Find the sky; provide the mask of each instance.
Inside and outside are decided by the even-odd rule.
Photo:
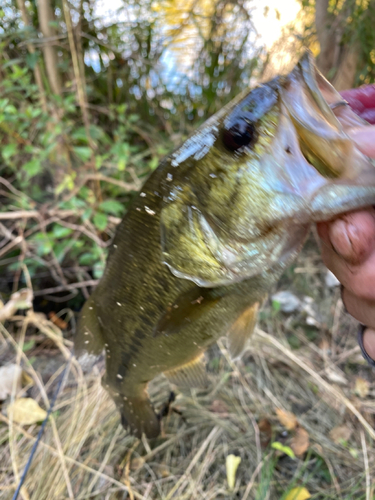
[[[269,48],[279,38],[283,27],[295,19],[301,7],[297,0],[252,0],[251,5],[253,8],[253,22],[260,36],[260,43],[264,43]],[[114,14],[123,4],[123,0],[99,0],[96,5],[97,13],[100,17],[110,19]],[[268,13],[265,17],[265,7],[268,7]],[[115,20],[119,20],[117,15]],[[279,15],[277,15],[276,10],[278,11]]]
[[[256,45],[261,46],[265,46],[268,50],[281,37],[283,27],[294,21],[301,7],[297,0],[251,0],[252,14],[252,20],[258,35]],[[124,9],[123,8],[120,15],[116,11],[123,6],[123,0],[98,0],[95,5],[96,9],[96,16],[105,21],[129,21],[129,19]],[[184,65],[177,61],[173,54],[168,49],[163,55],[162,61],[169,78],[184,73]],[[97,54],[91,54],[87,56],[95,70]],[[187,63],[186,67],[190,67]]]
[[[283,27],[293,21],[301,8],[300,4],[295,0],[255,0],[251,3],[254,5],[253,18],[254,25],[260,36],[260,41],[265,44],[268,49],[272,47],[273,43],[277,41],[281,35]],[[265,6],[269,7],[268,13],[266,17],[264,16]],[[279,12],[279,20],[277,17],[276,10]]]

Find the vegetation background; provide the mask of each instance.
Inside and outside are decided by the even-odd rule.
[[[12,403],[32,398],[41,410],[47,408],[61,369],[69,355],[77,312],[103,272],[107,251],[116,226],[138,189],[166,153],[178,145],[191,131],[246,86],[292,65],[306,45],[316,54],[320,69],[340,90],[375,81],[375,0],[301,0],[299,14],[272,47],[265,45],[254,21],[254,8],[262,9],[267,30],[267,19],[281,12],[255,0],[122,0],[117,6],[96,0],[3,0],[0,10],[0,295],[6,305],[0,310],[0,387],[4,386],[0,430],[0,498],[11,498],[39,427],[40,413],[30,424],[10,413]],[[209,355],[213,386],[208,393],[179,394],[174,406],[182,415],[173,413],[167,418],[164,436],[155,444],[135,440],[123,431],[113,405],[99,385],[100,366],[84,377],[74,360],[53,416],[22,493],[23,499],[102,498],[216,498],[293,499],[374,498],[374,396],[373,375],[362,361],[354,339],[355,323],[344,316],[338,290],[327,286],[315,239],[311,237],[304,252],[280,282],[279,289],[292,291],[298,304],[289,314],[278,299],[270,300],[262,312],[260,327],[242,362],[231,364],[223,344]],[[169,394],[165,381],[159,379],[151,390],[157,406]],[[230,458],[234,454],[243,460],[230,480]],[[20,365],[23,371],[6,378],[1,368]]]

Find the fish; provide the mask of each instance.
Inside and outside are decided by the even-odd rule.
[[[205,351],[219,339],[226,336],[230,354],[234,360],[240,357],[254,329],[258,311],[271,288],[300,251],[313,223],[327,221],[344,212],[375,204],[375,168],[372,160],[362,154],[346,132],[351,127],[367,126],[365,122],[353,113],[347,103],[316,68],[312,55],[307,51],[288,75],[278,76],[243,92],[209,119],[178,148],[163,160],[136,196],[117,230],[109,251],[106,267],[98,285],[83,307],[75,338],[75,355],[84,367],[92,366],[104,352],[106,368],[102,383],[116,403],[124,427],[137,436],[157,437],[160,432],[160,420],[150,401],[147,390],[148,383],[161,373],[179,387],[207,387],[208,379],[205,364]]]

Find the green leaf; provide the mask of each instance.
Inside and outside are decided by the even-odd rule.
[[[102,276],[104,271],[105,265],[103,262],[96,262],[93,268],[93,274],[95,279],[100,279]]]
[[[107,213],[111,213],[115,215],[121,215],[124,209],[123,205],[119,202],[115,200],[104,200],[99,206],[102,211]]]
[[[81,217],[82,221],[84,222],[88,220],[91,217],[92,213],[92,209],[90,208],[86,208],[88,209],[85,209]]]
[[[105,214],[98,212],[94,215],[93,221],[96,227],[101,231],[102,231],[106,228],[108,221],[107,217]]]
[[[22,166],[22,170],[26,172],[28,178],[30,178],[36,175],[42,170],[42,166],[39,160],[37,159],[33,159],[28,162]]]
[[[35,345],[35,340],[28,340],[30,341],[26,341],[23,345],[23,349],[22,347],[23,352],[26,352],[32,349]]]
[[[68,236],[73,232],[72,229],[58,225],[57,223],[56,225],[54,225],[52,232],[54,237],[57,238],[63,238]]]
[[[275,312],[279,312],[281,309],[281,303],[275,300],[272,300],[272,307]]]
[[[6,160],[7,160],[15,154],[17,150],[17,145],[14,143],[10,144],[7,144],[2,150],[2,155],[5,161]]]
[[[97,257],[92,253],[90,253],[86,252],[79,257],[79,264],[83,266],[92,265],[97,259]]]
[[[286,446],[285,447],[282,443],[275,441],[277,442],[273,442],[271,446],[272,448],[280,451],[291,458],[294,459],[296,458],[294,453],[292,449],[290,447]]]
[[[33,53],[28,53],[26,56],[26,63],[30,69],[34,70],[34,69],[39,57],[37,52]]]
[[[17,109],[14,105],[10,104],[6,106],[4,111],[9,114],[17,114]]]
[[[91,157],[92,152],[90,148],[88,147],[81,146],[79,147],[77,146],[73,148],[74,153],[84,162],[87,162]]]

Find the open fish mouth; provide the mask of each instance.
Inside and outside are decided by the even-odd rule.
[[[300,149],[306,159],[323,177],[334,180],[352,181],[356,183],[364,181],[364,177],[375,175],[373,171],[372,164],[365,156],[361,154],[347,133],[351,127],[367,126],[366,122],[361,119],[349,108],[348,104],[316,68],[312,55],[307,51],[293,70],[287,77],[280,77],[280,82],[283,88],[281,92],[281,98],[286,107],[298,135]]]

